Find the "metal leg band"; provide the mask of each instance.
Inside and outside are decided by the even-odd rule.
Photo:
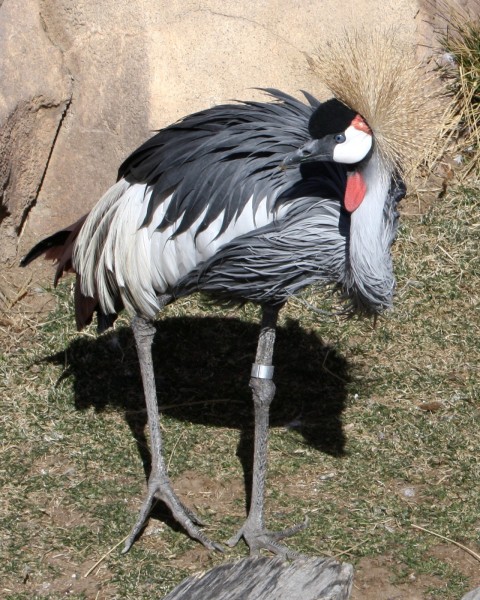
[[[256,363],[253,363],[251,372],[251,376],[256,378],[265,379],[273,379],[274,367],[270,365],[264,365]]]

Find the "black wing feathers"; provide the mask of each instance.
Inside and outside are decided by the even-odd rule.
[[[268,196],[269,204],[273,206],[277,198],[299,178],[298,170],[282,171],[280,165],[285,155],[301,145],[309,138],[308,123],[313,110],[319,104],[313,97],[306,95],[309,106],[286,94],[273,89],[263,90],[277,102],[249,102],[217,106],[191,115],[159,132],[135,151],[120,167],[118,175],[130,182],[146,183],[153,188],[144,224],[149,224],[156,209],[173,191],[173,196],[159,229],[163,229],[176,222],[175,236],[187,230],[203,214],[198,233],[206,229],[214,220],[223,215],[221,234],[233,219],[237,218],[251,198],[255,207],[263,197]]]

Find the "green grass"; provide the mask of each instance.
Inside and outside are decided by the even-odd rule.
[[[312,290],[283,310],[276,349],[277,396],[272,411],[267,507],[268,527],[286,527],[309,516],[311,526],[288,542],[293,549],[310,554],[338,556],[360,566],[366,561],[387,560],[390,583],[408,590],[410,584],[427,599],[456,599],[480,583],[478,562],[457,547],[412,527],[414,523],[480,551],[480,474],[479,329],[480,317],[478,190],[459,188],[435,203],[424,217],[404,218],[395,251],[398,290],[395,309],[374,327],[369,321],[320,316],[305,306],[303,300],[322,309],[334,306],[329,296]],[[56,291],[56,309],[52,314],[3,326],[0,371],[1,497],[0,596],[11,599],[54,598],[141,598],[161,597],[188,575],[247,554],[245,545],[214,556],[164,521],[155,517],[129,554],[121,556],[119,544],[133,524],[145,487],[145,414],[133,338],[124,318],[111,333],[97,337],[92,329],[79,336],[74,330],[70,283]],[[244,468],[248,468],[251,445],[251,402],[247,378],[255,350],[259,311],[251,304],[236,310],[220,309],[201,297],[190,297],[168,308],[159,321],[154,351],[168,467],[181,496],[207,520],[207,534],[219,542],[228,539],[242,523],[245,511]],[[300,415],[303,424],[294,430],[285,426]],[[107,553],[103,561],[85,578],[87,571]]]

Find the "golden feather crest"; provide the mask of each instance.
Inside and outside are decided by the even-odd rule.
[[[438,93],[426,69],[415,59],[414,48],[401,40],[394,30],[384,32],[360,30],[346,33],[333,42],[329,42],[312,57],[308,57],[309,64],[313,71],[336,98],[363,116],[374,133],[376,148],[382,160],[392,172],[397,171],[407,178],[425,157],[440,129],[442,111]]]

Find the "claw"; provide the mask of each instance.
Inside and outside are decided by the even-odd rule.
[[[278,541],[295,534],[307,527],[309,522],[306,516],[303,522],[281,531],[276,532],[272,532],[262,528],[257,525],[251,525],[248,520],[244,524],[236,534],[225,543],[230,547],[235,546],[240,540],[243,537],[253,555],[259,554],[260,550],[264,549],[268,550],[274,554],[290,560],[300,557],[304,555],[291,550],[283,544],[278,543]]]
[[[190,520],[195,524],[201,526],[205,526],[205,522],[199,517],[197,513],[187,506],[180,501],[179,502],[183,510]]]
[[[294,535],[303,530],[307,528],[309,524],[308,516],[305,516],[304,521],[293,526],[287,529],[277,532],[270,532],[271,537],[276,540],[280,540]]]
[[[224,552],[223,546],[209,539],[196,525],[202,526],[204,523],[196,513],[182,503],[178,498],[168,481],[162,480],[162,485],[157,484],[155,476],[151,476],[149,486],[148,493],[141,507],[137,521],[127,539],[121,554],[127,553],[142,530],[157,499],[161,500],[170,510],[174,518],[187,532],[192,538],[197,540],[203,544],[208,550],[215,550],[220,552]]]

